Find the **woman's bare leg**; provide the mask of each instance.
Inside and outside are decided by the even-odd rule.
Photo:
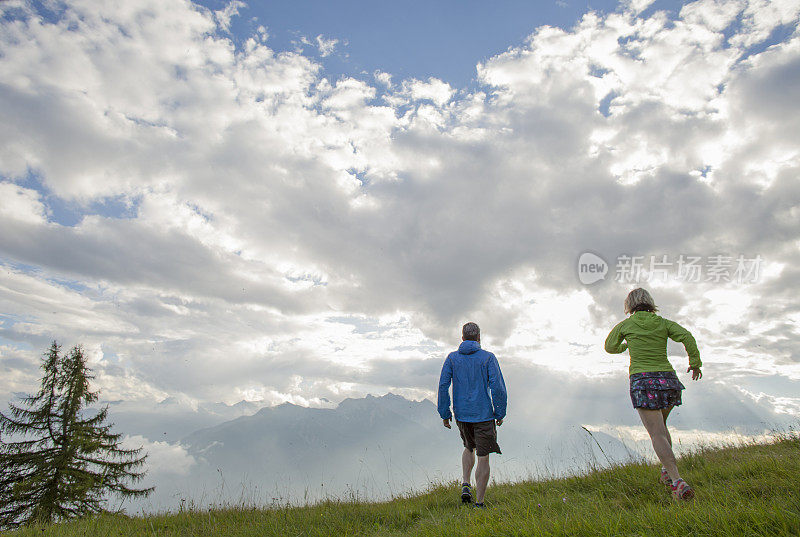
[[[637,409],[641,420],[649,435],[655,452],[662,464],[666,469],[673,482],[676,482],[680,477],[676,463],[676,459],[671,446],[671,440],[665,423],[665,419],[661,410],[657,410]]]
[[[661,412],[666,430],[667,438],[670,446],[672,446],[672,443],[671,436],[667,427],[666,426],[667,419],[671,411],[671,410],[675,407],[671,406],[669,407],[661,410]]]

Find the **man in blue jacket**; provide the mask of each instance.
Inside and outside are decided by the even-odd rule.
[[[462,342],[458,350],[449,354],[444,363],[440,377],[438,395],[438,411],[446,428],[451,428],[451,418],[449,388],[452,380],[453,388],[453,410],[465,449],[462,455],[463,478],[462,483],[462,502],[471,504],[472,496],[470,485],[471,474],[476,459],[473,452],[477,451],[478,462],[475,474],[476,482],[475,507],[484,508],[484,497],[490,474],[489,453],[501,453],[497,440],[496,427],[502,425],[506,413],[507,395],[503,377],[495,354],[480,349],[480,329],[476,323],[468,322],[462,327]]]

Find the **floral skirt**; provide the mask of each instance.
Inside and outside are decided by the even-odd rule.
[[[654,410],[669,408],[673,406],[678,406],[682,404],[681,393],[685,387],[680,381],[674,371],[665,371],[661,372],[651,372],[637,373],[630,375],[630,396],[634,408],[638,408]]]

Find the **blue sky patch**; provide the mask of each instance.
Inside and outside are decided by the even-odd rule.
[[[85,216],[92,215],[119,219],[124,218],[130,219],[138,217],[138,210],[141,200],[140,196],[132,197],[124,195],[112,196],[93,200],[83,204],[77,201],[66,200],[55,195],[44,183],[37,173],[30,171],[24,179],[14,182],[24,188],[34,190],[40,194],[40,200],[46,208],[48,221],[59,225],[73,227],[79,224]],[[0,181],[9,181],[4,177],[0,176]]]
[[[416,0],[397,2],[299,0],[291,2],[254,2],[239,10],[239,15],[231,20],[231,36],[239,46],[263,24],[269,35],[266,45],[277,51],[301,50],[305,55],[315,56],[323,63],[326,75],[333,80],[348,76],[361,78],[377,71],[389,72],[397,80],[413,78],[424,80],[435,76],[457,88],[471,87],[476,82],[476,64],[521,43],[542,24],[570,29],[590,10],[608,13],[618,9],[618,2],[609,0],[562,2],[555,1],[533,2],[518,0],[499,0],[492,2],[473,0],[443,0],[435,2]],[[338,40],[333,52],[323,58],[318,50],[317,35],[326,40]],[[200,0],[198,4],[213,10],[223,10],[229,2],[221,0]]]

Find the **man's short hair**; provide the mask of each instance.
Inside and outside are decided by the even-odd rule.
[[[479,326],[473,322],[469,322],[463,325],[462,331],[462,335],[464,340],[468,340],[477,341],[480,336],[480,331]]]

